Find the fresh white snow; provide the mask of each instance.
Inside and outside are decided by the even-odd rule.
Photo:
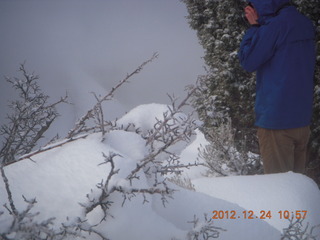
[[[187,234],[193,229],[199,229],[204,222],[204,215],[210,218],[214,215],[213,211],[224,211],[224,216],[220,219],[213,219],[214,226],[222,228],[219,239],[232,240],[254,240],[258,239],[273,240],[280,239],[283,228],[287,227],[290,222],[286,219],[280,219],[280,211],[294,212],[299,211],[307,211],[303,224],[313,226],[320,224],[320,192],[316,184],[306,176],[290,172],[289,173],[253,176],[205,177],[206,169],[203,165],[185,170],[182,176],[191,179],[195,191],[185,189],[170,183],[170,187],[177,190],[164,206],[160,195],[147,195],[148,202],[144,203],[144,198],[139,194],[123,203],[123,196],[119,193],[112,194],[109,200],[113,202],[109,210],[110,216],[95,229],[104,234],[111,240],[154,240],[188,239]],[[51,150],[36,155],[30,160],[24,160],[8,166],[4,169],[8,178],[16,207],[20,210],[25,210],[26,204],[21,195],[28,199],[36,198],[37,203],[32,211],[41,213],[35,219],[41,221],[55,216],[55,228],[59,228],[62,223],[69,224],[75,221],[76,217],[86,218],[89,224],[98,224],[103,216],[102,212],[99,207],[85,216],[84,208],[79,203],[86,206],[89,202],[87,193],[91,199],[99,194],[96,185],[107,178],[110,168],[110,164],[102,164],[104,160],[103,153],[107,156],[110,152],[119,154],[114,160],[116,169],[120,172],[111,178],[110,186],[120,186],[124,189],[133,187],[137,188],[149,188],[151,183],[146,175],[140,172],[138,181],[133,181],[132,187],[125,178],[141,159],[148,154],[149,150],[144,139],[138,133],[122,130],[115,130],[107,133],[103,142],[100,133],[93,134]],[[152,129],[155,123],[155,118],[163,118],[163,112],[167,110],[167,106],[158,104],[149,104],[139,106],[118,120],[118,124],[125,126],[132,122],[144,132]],[[196,137],[188,144],[180,145],[174,149],[184,163],[194,163],[198,157],[197,153],[199,146],[207,143],[202,133],[196,130]],[[3,206],[8,200],[4,184],[0,180],[0,211],[5,212],[0,217],[0,234],[10,226],[10,217],[8,212]],[[260,219],[261,211],[270,211],[272,217],[264,219]],[[199,220],[199,224],[195,228],[191,222],[195,215]],[[253,219],[248,219],[250,211],[254,211]],[[88,239],[99,239],[93,233]],[[235,214],[235,219],[230,219],[231,214]],[[226,213],[230,214],[228,220]]]

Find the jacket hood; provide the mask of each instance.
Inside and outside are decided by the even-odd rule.
[[[259,17],[271,16],[277,13],[277,12],[282,6],[290,3],[290,0],[248,0],[249,3],[250,1],[257,11],[259,15]]]

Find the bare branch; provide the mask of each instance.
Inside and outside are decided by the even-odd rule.
[[[205,219],[204,223],[200,223],[198,218],[194,214],[194,219],[195,220],[188,222],[193,224],[193,229],[188,233],[187,238],[189,240],[209,240],[215,238],[219,238],[221,232],[226,231],[225,229],[218,227],[214,226],[213,223],[212,218],[208,219],[207,215],[205,213],[204,217]]]
[[[135,70],[131,73],[129,74],[114,87],[112,88],[110,92],[100,99],[97,99],[97,103],[89,110],[87,112],[84,116],[82,116],[78,122],[77,122],[75,127],[69,131],[67,138],[70,138],[80,133],[85,126],[86,121],[94,116],[94,109],[99,108],[98,106],[102,104],[102,102],[112,99],[113,96],[116,90],[118,90],[123,84],[127,83],[130,78],[134,75],[139,73],[145,66],[146,65],[151,62],[156,58],[158,57],[158,53],[154,53],[152,57],[148,60],[144,62]]]
[[[85,209],[86,215],[98,206],[102,208],[104,215],[101,221],[104,221],[109,215],[108,210],[111,206],[110,195],[116,192],[122,193],[123,199],[122,206],[128,200],[139,195],[143,197],[143,204],[148,202],[147,196],[155,194],[160,195],[164,206],[168,200],[167,199],[171,197],[175,190],[170,188],[166,182],[167,179],[160,176],[170,173],[181,173],[182,168],[187,168],[197,166],[197,163],[191,164],[181,164],[177,155],[170,152],[170,148],[177,143],[181,141],[189,141],[194,132],[196,126],[193,121],[192,114],[188,115],[182,114],[181,109],[186,105],[191,94],[189,93],[187,97],[178,105],[177,100],[174,96],[169,96],[172,103],[168,108],[168,112],[163,113],[163,119],[157,119],[153,129],[149,131],[146,135],[141,135],[146,141],[146,145],[151,146],[151,150],[145,157],[138,161],[136,165],[123,180],[124,183],[128,183],[128,186],[118,185],[111,185],[111,179],[117,174],[119,170],[115,170],[115,157],[119,155],[110,152],[108,156],[103,154],[105,161],[101,164],[110,164],[111,168],[105,181],[101,181],[97,186],[100,191],[99,197],[91,197],[88,194],[89,204],[81,204]],[[141,173],[147,177],[152,184],[147,188],[140,188],[134,187],[133,183],[139,179]],[[168,163],[164,165],[163,160],[158,160],[160,155],[166,155]],[[128,129],[131,125],[134,129],[134,123],[122,129]]]
[[[303,224],[304,219],[303,218],[299,219],[294,219],[294,217],[290,218],[292,219],[288,219],[289,223],[288,227],[283,229],[283,234],[282,232],[281,240],[317,240],[319,236],[314,235],[314,230],[316,229],[320,229],[320,225],[317,225],[310,228],[309,223],[308,223],[304,228],[302,222]]]
[[[13,162],[10,162],[3,165],[6,166],[7,166],[19,161],[27,159],[32,159],[30,158],[40,153],[55,149],[56,148],[60,147],[66,144],[77,140],[86,138],[89,134],[85,134],[73,138],[67,139],[65,139],[59,142],[54,144],[48,145],[33,152],[23,155],[17,159]]]
[[[13,88],[19,92],[19,99],[11,102],[9,106],[12,110],[12,114],[8,116],[9,122],[8,124],[3,124],[0,128],[0,134],[4,136],[4,140],[2,148],[0,150],[0,158],[1,164],[7,164],[15,161],[17,157],[30,152],[36,145],[50,127],[52,123],[59,115],[55,108],[59,103],[66,103],[67,95],[49,106],[48,103],[49,96],[43,94],[37,82],[39,77],[27,72],[23,64],[22,63],[19,69],[23,76],[23,79],[16,78],[12,79],[7,77],[7,82],[11,83]]]
[[[10,189],[9,181],[5,173],[3,166],[1,166],[0,169],[2,178],[4,182],[7,195],[10,206],[10,214],[12,214],[16,216],[18,215],[18,212],[14,204],[14,203],[11,190]]]

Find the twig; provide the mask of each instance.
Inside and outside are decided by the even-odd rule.
[[[111,91],[102,98],[89,110],[87,112],[84,116],[82,116],[74,128],[69,131],[67,138],[70,138],[74,136],[80,132],[85,125],[85,122],[93,116],[93,112],[95,108],[103,102],[111,99],[115,91],[121,87],[124,83],[128,82],[129,78],[130,78],[134,75],[139,73],[143,68],[146,65],[151,62],[156,58],[158,57],[158,53],[154,53],[152,57],[148,60],[143,63],[135,70],[131,73],[129,74],[114,87],[111,90]]]
[[[14,203],[11,190],[10,189],[9,181],[5,173],[3,166],[1,166],[0,169],[2,178],[5,184],[5,188],[7,193],[7,195],[9,202],[11,210],[11,214],[13,214],[15,216],[19,215],[18,214],[18,212],[14,204]]]
[[[94,92],[93,94],[96,99],[98,103],[96,106],[95,111],[97,117],[98,125],[102,133],[102,136],[105,136],[106,130],[105,132],[104,119],[104,115],[101,102],[100,101],[98,97]]]
[[[69,139],[65,139],[65,140],[56,144],[49,145],[45,147],[39,149],[35,151],[24,155],[20,157],[16,160],[13,162],[5,163],[4,166],[7,166],[20,161],[27,159],[32,159],[30,158],[40,153],[55,149],[56,148],[60,147],[66,144],[77,140],[86,138],[89,134],[84,134],[86,135],[83,135],[75,137]],[[33,159],[32,161],[34,162]]]

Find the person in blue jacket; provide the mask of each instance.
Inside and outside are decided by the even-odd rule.
[[[251,25],[245,34],[240,45],[239,56],[240,63],[244,69],[250,72],[256,71],[256,91],[255,108],[256,120],[255,124],[258,128],[258,139],[265,173],[274,173],[292,171],[304,174],[307,155],[307,149],[310,133],[310,125],[312,116],[314,71],[316,58],[315,35],[315,28],[311,21],[303,15],[287,0],[252,0],[244,10],[246,18]]]

